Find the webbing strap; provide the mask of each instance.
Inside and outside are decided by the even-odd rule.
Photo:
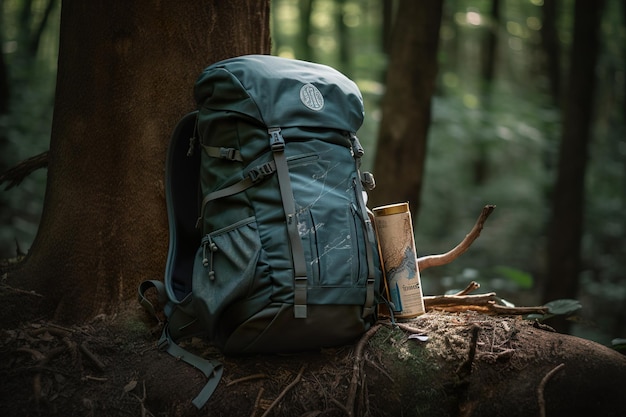
[[[210,146],[206,145],[201,145],[207,155],[211,157],[225,159],[233,161],[238,161],[242,163],[243,159],[239,150],[233,148],[217,147]]]
[[[182,348],[172,340],[169,333],[167,324],[163,331],[160,339],[158,343],[160,349],[164,350],[172,356],[193,366],[202,372],[208,379],[207,383],[196,397],[191,401],[197,409],[201,409],[209,399],[217,387],[221,379],[223,371],[223,367],[222,363],[216,360],[209,360],[196,355]]]
[[[363,196],[363,187],[360,176],[355,181],[355,188],[360,211],[367,235],[365,240],[366,242],[366,255],[368,267],[368,273],[366,297],[363,313],[363,317],[366,317],[374,313],[374,293],[375,287],[374,258],[373,247],[375,240],[375,236],[373,226],[366,207]],[[358,172],[359,159],[363,154],[362,149],[359,144],[355,134],[351,134],[351,138],[354,147],[355,142],[361,150],[360,153],[355,152],[355,158]]]
[[[294,318],[307,318],[307,274],[306,265],[302,243],[298,230],[295,209],[295,205],[286,157],[284,152],[285,142],[280,128],[269,128],[268,132],[270,136],[270,146],[273,152],[276,168],[283,207],[285,214],[286,222],[292,255],[294,274]]]
[[[148,289],[153,288],[157,289],[159,302],[165,304],[165,311],[169,322],[165,324],[160,338],[158,342],[158,348],[165,351],[172,356],[185,362],[193,366],[202,372],[209,379],[204,387],[192,402],[198,409],[202,408],[212,395],[220,381],[223,371],[222,363],[216,360],[209,360],[196,355],[182,348],[174,342],[169,332],[169,326],[176,321],[176,313],[181,311],[177,307],[166,301],[167,296],[164,285],[161,281],[153,280],[141,282],[139,289],[139,301],[144,308],[156,316],[154,307],[150,301],[145,297],[145,293]]]
[[[260,165],[249,171],[248,175],[245,178],[234,184],[225,188],[208,193],[203,199],[201,204],[200,215],[196,222],[196,228],[199,227],[203,219],[206,205],[211,201],[239,193],[253,186],[269,175],[276,171],[276,166],[275,162],[269,162],[264,164]]]

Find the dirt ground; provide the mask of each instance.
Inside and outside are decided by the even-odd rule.
[[[3,416],[257,416],[439,416],[515,416],[536,415],[548,409],[550,416],[573,415],[583,410],[589,415],[626,416],[626,401],[623,395],[623,377],[626,373],[626,357],[592,342],[554,333],[538,324],[516,317],[496,317],[470,311],[456,313],[430,312],[398,328],[382,322],[364,339],[354,345],[292,355],[273,355],[226,358],[199,341],[193,341],[187,348],[220,358],[224,364],[224,376],[208,406],[198,411],[190,403],[206,381],[200,372],[160,351],[156,347],[159,330],[136,303],[131,302],[115,316],[100,316],[80,325],[60,324],[35,314],[41,301],[38,295],[0,285],[0,407]]]

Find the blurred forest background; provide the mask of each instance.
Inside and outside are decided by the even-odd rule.
[[[465,287],[472,279],[480,283],[484,291],[492,291],[516,305],[542,304],[542,287],[546,281],[547,234],[563,123],[563,102],[573,37],[575,0],[444,0],[438,52],[439,66],[421,200],[416,219],[416,243],[420,255],[445,252],[458,243],[470,229],[485,203],[498,206],[480,237],[465,255],[448,265],[427,270],[421,275],[425,294],[438,294]],[[592,132],[585,183],[582,265],[577,299],[584,306],[575,319],[571,333],[606,344],[626,334],[626,194],[626,0],[607,0],[601,17]],[[355,80],[364,94],[367,121],[358,134],[367,152],[363,169],[373,169],[388,58],[386,41],[393,21],[394,0],[271,0],[273,54],[329,64]],[[0,35],[2,50],[0,65],[0,173],[48,149],[52,117],[57,58],[60,0],[0,0]],[[28,252],[37,231],[45,191],[46,169],[41,169],[28,176],[19,186],[0,192],[0,259]],[[192,86],[181,94],[192,94]]]

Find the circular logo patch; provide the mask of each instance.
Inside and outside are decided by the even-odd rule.
[[[302,86],[300,90],[300,98],[303,104],[311,110],[318,111],[322,109],[324,105],[324,99],[321,93],[314,85],[309,83]]]

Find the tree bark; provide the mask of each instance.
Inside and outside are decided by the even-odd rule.
[[[547,271],[543,297],[544,301],[566,298],[577,298],[579,275],[581,268],[581,242],[583,230],[584,199],[585,191],[584,182],[588,159],[588,147],[591,137],[595,83],[595,69],[599,47],[598,42],[599,23],[604,1],[589,2],[582,0],[576,0],[575,7],[574,39],[571,54],[569,83],[559,155],[558,174],[554,188],[552,207],[552,217],[549,225],[547,251]],[[561,332],[566,332],[570,324],[564,321],[555,325]]]
[[[434,92],[437,72],[437,51],[442,11],[442,0],[426,2],[407,0],[401,0],[398,5],[390,47],[390,60],[387,72],[386,91],[381,107],[382,119],[378,137],[374,170],[377,186],[371,195],[373,206],[402,202],[408,202],[414,217],[419,207],[425,156],[427,135],[431,114],[431,98]]]
[[[249,53],[269,53],[269,2],[252,0],[196,2],[190,1],[152,3],[148,1],[99,1],[65,0],[62,4],[58,76],[49,160],[48,181],[40,227],[31,251],[18,269],[9,274],[9,280],[16,285],[40,292],[48,302],[41,308],[55,308],[60,319],[84,320],[100,313],[112,313],[120,301],[134,298],[139,281],[162,278],[168,243],[163,184],[165,155],[170,134],[178,119],[195,108],[192,93],[194,82],[204,67],[218,60]]]

